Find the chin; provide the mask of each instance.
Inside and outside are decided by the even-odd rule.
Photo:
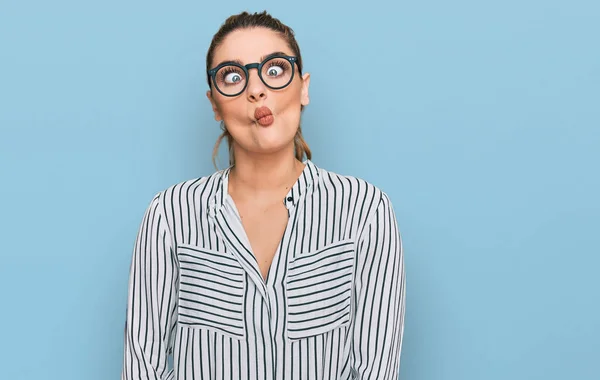
[[[255,145],[259,146],[262,149],[267,149],[273,151],[280,150],[294,143],[295,131],[283,131],[278,129],[276,125],[273,125],[269,127],[260,127],[264,129],[262,129],[254,136],[255,140]]]
[[[243,131],[239,131],[233,128],[229,130],[237,144],[243,149],[250,153],[263,154],[270,154],[279,152],[287,148],[293,151],[294,147],[295,129],[283,128],[276,123],[267,127],[257,126],[254,128]]]
[[[280,152],[287,149],[292,148],[293,150],[293,139],[292,141],[278,142],[262,143],[253,150],[257,153],[266,154],[272,154]]]

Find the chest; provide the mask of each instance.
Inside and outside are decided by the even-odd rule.
[[[244,202],[237,207],[243,230],[257,262],[263,279],[266,279],[271,265],[281,243],[289,220],[288,211],[282,204],[258,204],[250,202]]]
[[[181,279],[178,297],[178,319],[181,324],[211,331],[216,331],[237,339],[251,338],[252,334],[269,337],[272,333],[296,341],[343,329],[352,319],[351,302],[354,285],[355,244],[350,239],[329,244],[314,251],[300,252],[296,255],[283,255],[278,273],[277,280],[266,286],[248,272],[244,255],[241,251],[227,252],[214,251],[195,246],[178,246]],[[269,330],[269,325],[277,327],[276,331]],[[255,326],[250,332],[246,326]],[[263,332],[258,326],[266,327]]]

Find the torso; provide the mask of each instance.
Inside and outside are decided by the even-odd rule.
[[[234,186],[227,189],[224,171],[201,180],[195,179],[172,186],[154,199],[141,231],[155,231],[153,236],[140,234],[140,249],[155,238],[159,244],[153,247],[166,250],[171,243],[175,260],[169,260],[168,250],[156,256],[159,261],[134,260],[133,276],[145,276],[172,293],[148,292],[143,281],[135,281],[142,295],[152,296],[153,302],[139,304],[140,297],[135,292],[139,312],[134,314],[135,335],[146,342],[145,328],[138,335],[137,326],[147,325],[149,313],[161,310],[174,310],[172,323],[165,327],[173,354],[174,378],[183,379],[192,371],[200,379],[238,378],[243,379],[351,379],[357,373],[352,370],[353,343],[370,339],[367,350],[376,347],[375,340],[401,339],[401,326],[380,331],[382,336],[369,333],[393,324],[380,322],[381,303],[400,293],[400,289],[384,287],[381,283],[400,276],[399,266],[389,265],[390,260],[368,259],[372,255],[358,254],[360,235],[386,199],[380,190],[362,180],[327,172],[308,162],[308,168],[297,182],[266,194]],[[366,305],[376,305],[377,313],[368,318],[357,319],[354,298],[357,277],[359,284],[369,284],[385,291],[383,298],[372,288],[357,293],[369,298]],[[395,231],[389,222],[395,222],[391,215],[386,221],[386,226],[378,225],[378,236],[387,239]],[[283,249],[276,251],[288,221],[291,217]],[[124,366],[133,373],[138,370],[138,366]],[[402,246],[391,241],[384,248]],[[389,319],[403,323],[403,315]],[[251,254],[257,259],[258,267],[253,266]],[[268,284],[260,284],[260,273]],[[359,338],[355,331],[365,331]],[[294,202],[287,200],[288,192]]]

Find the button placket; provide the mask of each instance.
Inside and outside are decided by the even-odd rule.
[[[207,214],[212,218],[216,218],[217,208],[216,202],[214,198],[211,198],[209,201],[207,212]]]
[[[284,197],[283,202],[285,207],[289,210],[293,208],[294,206],[294,198],[291,196],[286,196],[288,197]]]

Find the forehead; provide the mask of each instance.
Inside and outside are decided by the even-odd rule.
[[[237,30],[230,33],[215,50],[212,65],[224,61],[228,61],[239,60],[245,64],[253,62],[257,62],[263,57],[274,52],[283,52],[289,55],[293,54],[287,43],[278,33],[269,29],[257,27],[259,28],[243,29]]]

